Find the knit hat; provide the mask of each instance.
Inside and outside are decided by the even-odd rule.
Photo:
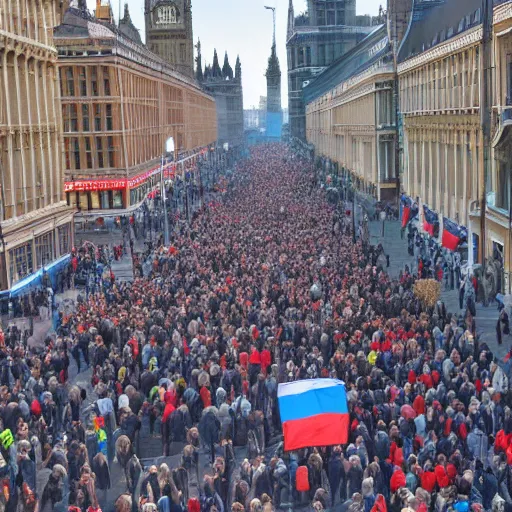
[[[450,485],[450,481],[446,472],[446,469],[441,465],[437,465],[434,470],[435,476],[436,476],[436,480],[440,488],[444,488],[449,486]]]
[[[31,404],[30,410],[31,414],[37,417],[39,417],[42,413],[42,409],[40,404],[38,400],[34,399]]]
[[[395,493],[397,490],[406,486],[406,477],[404,473],[401,469],[397,469],[393,474],[390,481],[390,488],[392,493]]]
[[[188,512],[200,512],[201,508],[199,500],[196,498],[189,498],[187,506]]]
[[[436,476],[434,472],[430,471],[426,471],[421,474],[420,480],[421,478],[421,487],[430,493],[434,491],[436,483]]]

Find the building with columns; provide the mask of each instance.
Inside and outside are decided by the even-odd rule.
[[[90,15],[86,7],[68,9],[55,33],[55,42],[58,48],[63,118],[65,169],[65,187],[68,203],[79,208],[78,219],[129,214],[139,208],[160,179],[161,158],[167,137],[173,136],[179,158],[195,158],[217,139],[215,100],[197,85],[194,79],[178,72],[164,60],[140,44],[140,36],[133,25],[127,8],[118,28],[110,24],[108,17],[100,20]]]
[[[60,15],[58,3],[52,0],[17,2],[10,0],[2,0],[0,6],[0,26],[2,33],[0,48],[0,179],[0,290],[9,289],[17,283],[33,281],[43,267],[48,268],[58,259],[69,254],[73,244],[73,211],[64,200],[61,112],[56,49],[54,45],[53,28],[59,23]]]
[[[327,158],[336,163],[360,190],[373,194],[380,200],[390,201],[397,198],[396,117],[394,95],[395,77],[392,52],[386,25],[381,25],[354,48],[337,60],[315,80],[303,89],[303,97],[306,104],[306,141],[315,146],[316,155]]]
[[[305,102],[302,95],[303,87],[328,67],[332,63],[352,48],[372,31],[378,23],[378,18],[364,17],[356,17],[356,0],[307,0],[307,11],[296,16],[293,5],[293,0],[289,0],[286,44],[287,50],[289,126],[291,136],[306,140],[306,125]]]
[[[398,54],[398,69],[400,88],[400,108],[403,124],[403,188],[410,197],[419,197],[430,208],[467,227],[470,202],[478,200],[482,137],[479,112],[480,90],[481,0],[468,0],[464,2],[417,2],[411,25]]]

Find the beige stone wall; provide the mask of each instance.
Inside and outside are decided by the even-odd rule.
[[[0,219],[2,231],[0,246],[0,288],[5,288],[24,275],[25,271],[11,271],[16,257],[17,247],[30,246],[25,267],[26,273],[33,271],[69,250],[67,237],[63,233],[59,244],[58,226],[72,223],[72,212],[64,203],[62,164],[62,134],[57,65],[57,52],[53,45],[53,28],[58,21],[56,2],[49,0],[0,0],[0,83]],[[41,237],[50,244],[43,251]]]
[[[315,146],[316,154],[328,158],[351,171],[354,176],[361,179],[365,185],[377,185],[377,196],[382,188],[396,187],[394,176],[394,139],[395,133],[391,75],[374,73],[370,78],[355,82],[346,88],[342,82],[336,89],[307,105],[306,112],[306,125],[307,141]]]
[[[150,70],[108,59],[80,58],[59,60],[62,96],[66,176],[76,179],[98,176],[109,177],[129,177],[140,172],[161,156],[166,138],[173,136],[179,150],[187,151],[210,144],[216,140],[216,113],[214,100],[195,89],[171,79],[163,79]],[[93,74],[97,79],[97,85],[93,85],[90,78]]]
[[[480,85],[480,40],[468,32],[445,44],[399,65],[400,108],[403,118],[404,139],[403,144],[403,188],[408,195],[421,198],[429,207],[464,225],[468,225],[469,204],[478,198],[480,181],[482,136],[479,117]]]

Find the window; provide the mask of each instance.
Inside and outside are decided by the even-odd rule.
[[[102,138],[100,137],[96,137],[96,146],[97,154],[98,168],[104,168],[103,149]]]
[[[66,70],[67,90],[67,95],[70,96],[75,96],[74,82],[73,73],[73,68],[67,66]]]
[[[113,137],[108,135],[107,140],[108,157],[109,161],[109,167],[114,167],[114,151]]]
[[[298,48],[298,66],[301,67],[304,65],[304,50],[301,46],[301,48]]]
[[[335,11],[333,10],[328,10],[327,13],[327,25],[335,25]]]
[[[106,130],[108,131],[112,131],[113,129],[112,107],[112,104],[106,104]]]
[[[75,104],[71,104],[69,105],[70,125],[70,131],[74,132],[78,132],[78,124],[77,105]]]
[[[319,26],[324,26],[326,23],[326,19],[325,10],[323,9],[319,9],[317,12],[317,22]]]
[[[101,105],[99,104],[95,104],[94,107],[94,117],[95,131],[101,131],[102,127],[101,118]]]
[[[79,201],[78,205],[81,210],[88,210],[89,208],[89,196],[87,192],[80,192],[79,195]]]
[[[96,66],[94,66],[90,68],[91,86],[91,95],[94,96],[98,96],[98,81],[97,70]]]
[[[81,66],[80,68],[79,66],[79,82],[80,92],[81,96],[87,96],[87,87],[86,72],[85,67]]]
[[[75,170],[79,170],[81,169],[80,162],[80,156],[79,141],[76,137],[72,139],[72,146],[74,155],[75,169]]]
[[[67,254],[71,251],[71,225],[72,224],[68,223],[58,227],[59,247],[59,253],[61,256]]]
[[[115,209],[119,208],[123,208],[122,193],[121,191],[113,191],[113,206]]]
[[[105,96],[110,96],[111,94],[110,83],[109,68],[107,67],[103,67],[103,78],[104,92]]]
[[[291,69],[294,69],[296,64],[296,56],[295,58],[296,53],[294,52],[296,52],[295,48],[292,48],[291,51]]]
[[[63,108],[63,128],[64,132],[69,132],[70,130],[70,105],[64,105]]]
[[[325,66],[326,64],[326,49],[324,44],[318,46],[318,65],[321,66]]]
[[[110,205],[109,196],[109,191],[100,191],[100,205],[101,209],[109,209],[109,203]]]
[[[10,270],[11,284],[15,283],[33,272],[33,259],[32,242],[26,242],[26,243],[11,250],[9,250],[9,258]]]
[[[89,137],[85,137],[85,147],[87,168],[92,170],[93,166],[92,159],[91,138]]]
[[[82,114],[83,130],[84,132],[88,132],[90,131],[89,112],[89,105],[87,104],[82,104]]]
[[[54,232],[49,232],[45,234],[35,238],[35,242],[36,264],[37,268],[43,267],[45,265],[49,264],[54,258]]]
[[[309,47],[306,47],[306,64],[307,66],[311,66],[311,47],[307,46]]]
[[[336,24],[339,25],[345,25],[345,11],[343,10],[337,10],[336,16],[337,14]]]
[[[66,96],[65,91],[65,68],[60,68],[59,71],[59,77],[60,87],[61,97],[62,97]]]

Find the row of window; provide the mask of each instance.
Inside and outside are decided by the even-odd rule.
[[[66,169],[71,170],[115,168],[115,157],[116,149],[114,145],[114,138],[111,136],[99,136],[95,137],[65,137],[65,147]]]
[[[403,112],[407,112],[469,107],[479,107],[479,75],[474,64],[479,62],[479,46],[475,48],[446,58],[438,62],[433,63],[419,70],[415,70],[401,78],[400,83],[401,94],[400,99]]]
[[[342,42],[336,42],[338,43],[319,44],[317,47],[317,54],[312,56],[312,48],[309,46],[295,48],[291,48],[289,57],[291,61],[291,69],[295,69],[296,67],[323,66],[327,66],[344,53],[344,47]]]
[[[68,205],[77,206],[79,209],[84,211],[95,210],[122,209],[127,207],[123,198],[123,192],[120,190],[108,190],[104,191],[74,192],[67,192],[66,197]]]
[[[84,104],[78,105],[73,103],[63,105],[63,120],[64,132],[112,131],[114,129],[113,124],[113,109],[112,104]]]
[[[67,223],[57,228],[56,232],[51,231],[8,251],[9,261],[9,271],[12,284],[22,279],[44,266],[49,264],[57,258],[70,252],[72,240],[71,223]]]
[[[69,66],[60,68],[61,97],[92,96],[110,96],[111,92],[109,66]]]

